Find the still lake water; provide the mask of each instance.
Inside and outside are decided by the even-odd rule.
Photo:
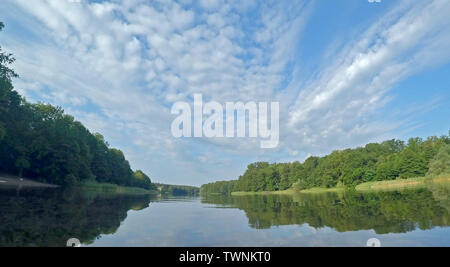
[[[188,198],[184,197],[161,198],[146,196],[132,196],[100,195],[96,192],[55,189],[38,190],[34,189],[0,189],[0,246],[64,246],[69,238],[77,238],[86,246],[289,246],[366,246],[367,239],[378,238],[383,246],[450,246],[450,187],[435,187],[434,188],[376,193],[349,193],[305,195],[275,195],[230,197],[218,196]]]

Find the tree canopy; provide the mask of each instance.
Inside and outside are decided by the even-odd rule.
[[[450,172],[450,145],[448,144],[440,148],[439,152],[434,159],[430,164],[428,172],[429,177],[430,176],[438,176],[444,174],[449,174]]]

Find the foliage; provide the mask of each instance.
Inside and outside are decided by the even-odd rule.
[[[248,192],[275,191],[290,189],[302,190],[314,188],[354,187],[360,184],[368,182],[411,178],[424,176],[429,172],[434,175],[449,171],[449,152],[450,136],[430,137],[425,140],[418,138],[412,138],[406,143],[399,140],[391,140],[380,143],[372,143],[362,147],[333,152],[329,155],[322,157],[310,157],[303,163],[298,162],[286,163],[276,163],[258,162],[249,165],[246,171],[238,180],[230,181],[223,181],[207,184],[201,187],[201,194],[228,194],[239,191]]]
[[[161,184],[156,183],[155,185],[158,189],[162,195],[181,196],[197,196],[199,193],[200,188],[192,186],[177,185],[173,185]]]
[[[439,151],[439,152],[430,164],[428,172],[429,177],[430,176],[437,176],[445,174],[450,174],[450,145],[444,145]]]
[[[99,183],[91,181],[85,181],[87,182],[79,183],[78,182],[77,187],[81,189],[81,191],[85,192],[90,191],[118,195],[122,194],[135,195],[143,194],[147,195],[151,192],[156,193],[140,187],[132,187],[128,186],[126,187],[108,183]]]
[[[95,181],[101,183],[110,183],[125,186],[130,186],[148,189],[154,189],[149,177],[141,171],[133,172],[122,151],[110,147],[101,134],[93,134],[71,116],[67,114],[59,107],[41,103],[33,104],[28,102],[14,90],[11,79],[18,76],[15,72],[7,66],[15,61],[11,54],[3,53],[0,46],[0,171],[27,177],[44,182],[62,185],[70,185],[86,181]],[[3,23],[0,23],[0,31],[3,27]]]

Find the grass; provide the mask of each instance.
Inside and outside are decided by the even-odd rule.
[[[410,188],[425,187],[429,185],[444,183],[450,183],[450,175],[442,175],[444,176],[432,177],[420,177],[414,178],[393,180],[387,181],[367,182],[356,186],[355,190],[360,192],[371,191],[382,191],[397,190],[401,189]],[[232,192],[231,195],[234,196],[261,195],[273,195],[294,194],[299,193],[312,194],[316,194],[332,192],[341,192],[347,189],[344,187],[324,188],[316,187],[311,189],[299,190],[291,189],[280,191],[273,191],[251,192]]]
[[[421,177],[405,179],[401,179],[388,181],[368,182],[359,185],[355,187],[357,191],[381,191],[402,189],[407,188],[411,188],[424,187],[430,184],[445,183],[450,182],[450,175],[443,175],[445,176],[433,177],[434,178],[428,177]]]
[[[269,191],[251,192],[232,192],[231,195],[234,196],[239,196],[256,195],[279,195],[288,194],[292,194],[296,192],[296,190],[292,189],[286,189],[288,190],[276,191]]]
[[[340,192],[345,190],[346,189],[342,187],[328,188],[323,188],[315,187],[317,188],[313,188],[299,191],[301,190],[290,189],[278,191],[270,191],[250,192],[232,192],[231,195],[234,196],[238,196],[257,195],[285,195],[303,193],[311,194],[316,193],[336,192]]]
[[[326,188],[314,187],[316,188],[304,189],[306,190],[296,191],[300,193],[316,194],[320,193],[337,192],[341,192],[345,190],[345,189],[346,188],[342,187]]]
[[[119,194],[130,195],[130,194],[134,195],[153,194],[157,194],[157,192],[156,191],[148,190],[142,188],[132,187],[126,187],[113,184],[105,183],[100,183],[89,181],[91,182],[84,182],[76,186],[82,189],[95,190],[93,191],[103,192],[109,194]]]

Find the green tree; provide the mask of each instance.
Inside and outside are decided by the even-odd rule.
[[[450,174],[450,145],[445,145],[443,146],[442,146],[439,152],[436,156],[431,162],[429,166],[428,176],[438,176],[444,174]]]
[[[11,64],[15,61],[13,56],[3,51],[0,45],[0,141],[5,137],[6,133],[6,123],[4,120],[6,119],[6,115],[9,109],[10,99],[12,92],[13,87],[11,81],[12,78],[19,77],[12,69],[7,66]],[[0,32],[4,29],[4,24],[0,21]]]
[[[419,177],[434,169],[439,170],[449,166],[443,146],[450,145],[450,136],[430,137],[425,140],[418,138],[412,138],[406,143],[399,140],[389,140],[379,144],[375,143],[368,144],[364,147],[333,152],[329,155],[322,157],[310,157],[303,163],[298,162],[288,163],[277,163],[257,162],[249,165],[244,174],[234,181],[223,181],[201,186],[202,193],[210,193],[229,194],[236,191],[245,191],[249,192],[285,190],[292,187],[299,190],[315,187],[331,187],[340,186],[353,187],[361,183],[371,181],[393,180],[399,178]],[[439,154],[439,159],[435,159],[431,165],[430,162],[436,155],[438,151],[444,151]],[[445,171],[436,171],[440,173]]]
[[[426,161],[425,156],[421,153],[413,146],[412,148],[407,148],[401,152],[399,160],[400,160],[399,167],[399,174],[400,178],[406,179],[407,178],[424,176],[427,171],[427,165]]]

